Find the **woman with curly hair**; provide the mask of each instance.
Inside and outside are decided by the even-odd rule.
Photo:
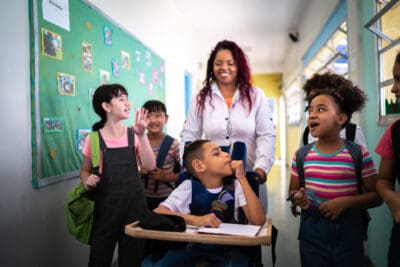
[[[260,188],[259,195],[266,211],[267,209],[267,192],[265,183],[269,171],[274,162],[276,132],[273,124],[268,102],[262,90],[254,87],[250,81],[251,77],[249,65],[246,56],[241,48],[235,42],[224,40],[217,43],[210,55],[207,64],[206,77],[203,83],[203,87],[192,101],[188,115],[181,134],[182,142],[193,141],[199,139],[203,136],[220,146],[228,147],[235,142],[240,141],[246,143],[247,153],[246,171],[256,171]]]

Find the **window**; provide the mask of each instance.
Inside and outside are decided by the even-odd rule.
[[[305,67],[303,73],[305,79],[310,78],[313,74],[318,73],[323,73],[329,71],[336,73],[341,75],[348,76],[348,62],[347,39],[347,25],[344,21],[339,27],[333,34],[319,50],[316,54]]]
[[[392,73],[392,69],[395,57],[400,50],[400,28],[399,24],[400,18],[400,0],[385,1],[381,0],[376,0],[376,9],[375,16],[364,26],[376,35],[377,45],[378,78],[379,112],[379,125],[386,125],[399,118],[400,110],[400,105],[390,91],[393,84]]]
[[[303,92],[300,86],[300,82],[297,78],[284,92],[285,99],[286,101],[287,119],[288,125],[292,126],[296,126],[300,125],[301,119],[304,112],[303,109],[303,100],[302,100],[304,97]]]

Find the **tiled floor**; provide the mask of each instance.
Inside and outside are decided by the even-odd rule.
[[[268,217],[272,219],[273,224],[278,230],[278,234],[276,246],[276,253],[277,259],[275,267],[293,267],[300,266],[300,261],[297,237],[299,222],[299,217],[295,218],[290,212],[290,204],[286,202],[290,173],[284,163],[278,162],[273,166],[269,175],[267,184],[268,188]],[[262,252],[264,267],[272,266],[271,247],[263,247]]]

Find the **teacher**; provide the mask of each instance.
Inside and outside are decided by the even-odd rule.
[[[267,190],[266,185],[267,175],[275,159],[275,146],[276,132],[268,102],[263,92],[252,85],[249,65],[243,51],[235,42],[224,40],[217,43],[212,51],[207,62],[206,78],[203,83],[203,87],[191,101],[190,108],[181,135],[182,142],[193,141],[204,137],[221,146],[228,146],[237,141],[245,142],[247,149],[247,158],[246,171],[256,171],[258,181],[260,185],[259,192],[259,198],[267,212]]]

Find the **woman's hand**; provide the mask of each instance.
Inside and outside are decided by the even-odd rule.
[[[148,124],[148,120],[147,116],[149,111],[143,108],[142,108],[140,109],[136,109],[135,112],[135,123],[133,127],[135,133],[140,137],[144,135]]]
[[[266,172],[261,168],[256,168],[254,171],[257,173],[258,179],[257,179],[259,184],[262,184],[266,182],[267,178]]]

